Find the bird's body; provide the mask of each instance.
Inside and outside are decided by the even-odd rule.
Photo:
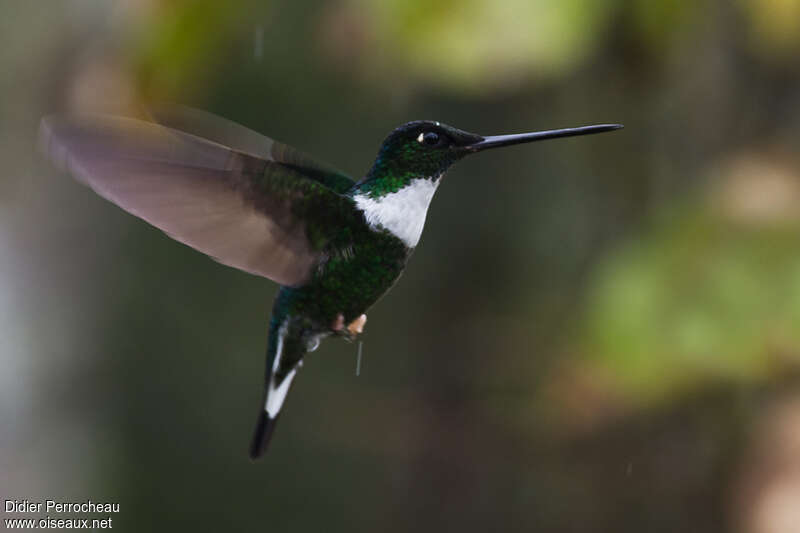
[[[337,225],[319,229],[328,244],[315,267],[311,281],[299,287],[282,286],[274,304],[269,331],[264,409],[259,418],[251,445],[250,457],[260,456],[267,445],[290,384],[306,353],[315,350],[322,338],[332,335],[353,336],[361,330],[348,327],[365,314],[369,307],[388,291],[401,275],[421,235],[429,206],[441,175],[430,176],[414,173],[405,173],[376,164],[370,176],[344,193],[346,208],[336,215]]]
[[[153,122],[98,115],[43,119],[42,143],[52,159],[99,194],[179,240],[231,266],[269,278],[281,284],[270,318],[263,400],[250,452],[252,459],[264,453],[287,394],[306,353],[315,349],[324,337],[339,336],[351,339],[361,332],[369,308],[397,282],[421,236],[429,205],[447,167],[462,157],[484,149],[541,139],[607,131],[619,126],[609,125],[508,136],[483,137],[432,121],[414,121],[399,127],[385,140],[370,171],[358,183],[338,171],[288,147],[241,126],[202,112],[183,109],[156,114]]]
[[[298,366],[307,352],[315,350],[323,338],[332,335],[353,336],[358,332],[346,326],[356,321],[384,294],[391,288],[403,271],[412,251],[401,239],[386,230],[371,227],[362,215],[355,217],[344,242],[332,244],[326,251],[311,280],[300,287],[282,286],[274,302],[270,321],[265,382],[264,405],[251,446],[251,456],[256,457],[262,454]],[[357,206],[354,211],[359,215]]]

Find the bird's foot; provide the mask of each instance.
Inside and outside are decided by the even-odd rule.
[[[362,333],[367,319],[365,314],[361,315],[345,327],[345,322],[344,315],[339,313],[331,326],[332,330],[350,340],[354,340],[358,334]]]
[[[362,333],[367,320],[366,314],[363,314],[354,320],[347,326],[347,330],[354,336],[358,334]]]

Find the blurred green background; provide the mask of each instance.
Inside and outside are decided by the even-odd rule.
[[[124,531],[337,531],[800,532],[800,63],[800,0],[395,0],[379,1],[5,0],[0,12],[0,498],[116,501],[122,505],[113,528]],[[536,144],[473,157],[452,169],[432,206],[423,239],[400,283],[368,313],[361,377],[354,376],[356,345],[330,340],[306,361],[265,460],[250,464],[245,453],[260,399],[268,314],[275,284],[216,264],[121,211],[54,170],[35,149],[38,121],[45,114],[75,110],[124,112],[148,102],[174,102],[210,110],[320,157],[359,177],[367,170],[383,136],[404,121],[429,118],[488,135],[616,121],[627,129],[613,134]]]

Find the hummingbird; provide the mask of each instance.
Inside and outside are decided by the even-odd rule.
[[[254,460],[265,453],[290,387],[307,353],[314,351],[327,336],[353,340],[363,331],[367,311],[398,281],[420,239],[430,203],[450,165],[465,157],[486,150],[542,140],[607,132],[623,127],[615,123],[507,135],[481,136],[432,120],[411,121],[395,129],[384,139],[369,171],[358,181],[331,166],[236,123],[199,110],[177,107],[153,111],[144,119],[98,114],[55,115],[41,119],[40,138],[41,147],[53,163],[106,199],[165,232],[169,236],[229,266],[270,279],[280,285],[269,319],[263,394],[248,455]]]

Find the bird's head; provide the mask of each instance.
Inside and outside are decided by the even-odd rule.
[[[356,186],[361,189],[368,189],[379,194],[401,189],[412,180],[419,179],[438,180],[452,164],[467,155],[488,149],[546,139],[598,133],[621,128],[619,124],[607,124],[519,134],[492,136],[484,136],[464,131],[437,121],[421,120],[407,123],[395,129],[383,142],[371,170]]]
[[[421,120],[407,123],[397,128],[389,134],[383,142],[371,170],[358,185],[378,186],[382,184],[392,189],[402,188],[404,184],[414,179],[425,179],[438,180],[451,165],[467,153],[462,148],[479,142],[484,138],[435,121]]]

